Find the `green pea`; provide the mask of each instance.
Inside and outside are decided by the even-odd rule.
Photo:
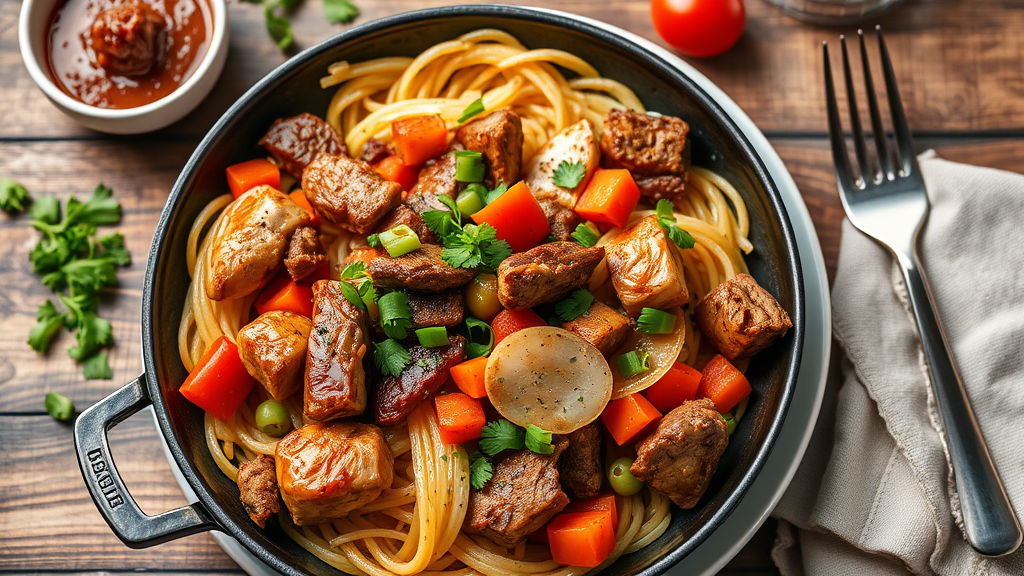
[[[608,478],[611,486],[616,493],[625,496],[630,496],[639,492],[643,487],[643,483],[636,479],[630,470],[633,460],[627,457],[623,457],[613,461],[608,470]]]
[[[292,429],[292,423],[288,409],[283,404],[271,399],[263,402],[258,406],[255,414],[256,426],[264,433],[273,437],[281,437]]]

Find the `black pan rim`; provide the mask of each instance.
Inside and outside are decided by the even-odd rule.
[[[170,231],[170,222],[198,165],[202,162],[220,134],[254,98],[280,79],[303,67],[310,60],[360,36],[384,31],[389,28],[431,19],[466,17],[488,17],[507,20],[524,20],[565,27],[612,45],[653,66],[682,86],[710,109],[740,147],[766,191],[781,228],[794,289],[793,339],[795,350],[786,369],[785,383],[777,412],[764,441],[751,465],[723,504],[702,527],[681,545],[640,572],[638,576],[653,576],[664,572],[696,548],[729,517],[759,473],[772,450],[786,417],[795,387],[803,347],[805,295],[799,255],[790,219],[778,189],[760,157],[742,132],[721,106],[691,79],[666,61],[630,40],[567,14],[507,5],[465,5],[423,9],[378,19],[349,29],[308,48],[270,72],[236,101],[209,131],[185,165],[168,198],[157,225],[148,260],[143,297],[142,316],[143,357],[146,373],[158,375],[153,333],[155,277],[156,266]],[[178,467],[201,503],[224,532],[237,540],[264,563],[283,574],[300,576],[302,572],[287,564],[251,538],[226,513],[181,448],[180,441],[170,423],[159,382],[152,376],[147,383],[161,432]]]

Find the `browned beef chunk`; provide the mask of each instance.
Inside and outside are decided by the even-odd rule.
[[[655,215],[643,219],[620,234],[606,246],[607,262],[613,286],[627,313],[635,317],[639,315],[643,307],[665,309],[684,304],[690,300],[685,282],[683,261],[680,249],[670,241],[658,222]]]
[[[493,476],[481,490],[474,490],[471,494],[463,530],[469,533],[480,534],[501,546],[514,547],[546,523],[569,503],[569,498],[563,491],[559,481],[558,458],[569,443],[564,437],[556,437],[554,443],[555,451],[549,455],[539,455],[528,450],[506,451],[494,458]]]
[[[464,316],[464,298],[461,290],[450,290],[436,294],[425,294],[413,292],[408,292],[408,304],[413,312],[412,320],[413,328],[419,328],[433,326],[453,327],[461,322]]]
[[[274,458],[268,455],[260,454],[255,459],[242,463],[238,468],[237,483],[240,493],[240,499],[244,508],[251,518],[260,528],[265,528],[268,518],[280,511],[279,494]]]
[[[594,301],[586,313],[570,321],[562,323],[562,328],[575,334],[595,347],[603,354],[607,356],[618,350],[629,336],[632,330],[632,323],[628,317],[616,310],[598,301]]]
[[[375,228],[374,233],[378,233],[389,230],[395,227],[403,224],[409,226],[417,235],[422,243],[437,244],[438,240],[437,235],[427,227],[417,211],[414,210],[405,204],[399,204],[396,208],[389,213]]]
[[[703,399],[687,401],[664,416],[653,433],[637,445],[637,457],[630,469],[633,475],[653,489],[665,494],[684,510],[695,506],[705,491],[722,455],[728,444],[728,435],[725,422],[710,399]]]
[[[666,116],[657,117],[622,109],[613,109],[605,121],[601,141],[603,156],[602,163],[609,167],[629,169],[634,177],[643,197],[651,202],[665,197],[672,200],[680,198],[684,192],[686,179],[690,164],[690,149],[688,139],[689,126],[682,119]]]
[[[580,428],[567,436],[568,446],[558,462],[562,485],[571,497],[579,499],[593,498],[598,495],[603,481],[603,455],[601,431],[596,422]]]
[[[370,164],[375,164],[392,154],[389,148],[384,142],[375,138],[371,138],[364,144],[361,156],[362,160]]]
[[[604,256],[604,247],[584,247],[574,242],[554,242],[540,245],[525,252],[514,254],[500,264],[497,272],[499,301],[508,309],[521,309],[556,300],[571,290],[585,285]]]
[[[557,240],[566,241],[572,240],[571,234],[575,231],[578,225],[583,223],[584,219],[572,209],[565,207],[553,199],[547,198],[538,201],[548,220],[551,229],[551,233]]]
[[[323,421],[361,414],[365,409],[367,401],[366,376],[363,360],[368,351],[367,322],[365,313],[349,302],[342,293],[339,281],[319,280],[313,286],[313,327],[308,341],[304,393],[304,415],[311,420]]]
[[[90,28],[91,45],[96,64],[116,74],[131,76],[147,74],[162,58],[162,44],[164,40],[166,24],[162,16],[141,1],[117,3],[97,14]]]
[[[391,425],[400,424],[423,401],[440,388],[449,377],[450,369],[465,359],[465,339],[460,335],[450,335],[450,345],[434,348],[426,348],[416,345],[408,348],[411,361],[399,377],[378,374],[372,407],[375,422],[381,425]]]
[[[487,174],[485,183],[490,189],[503,182],[510,186],[519,181],[522,158],[522,151],[524,139],[521,118],[509,109],[501,109],[474,120],[460,128],[455,138],[464,145],[466,149],[482,153]]]
[[[211,273],[206,278],[206,289],[210,298],[217,301],[249,295],[266,285],[276,274],[280,268],[290,238],[295,230],[309,224],[309,213],[280,192],[269,186],[259,186],[248,191],[237,199],[229,208],[227,230],[211,248]]]
[[[453,199],[455,198],[459,189],[459,183],[455,181],[456,161],[454,154],[449,153],[426,162],[419,172],[417,183],[409,192],[407,200],[417,195],[428,195],[433,194],[446,195]]]
[[[441,292],[462,286],[469,282],[475,276],[471,270],[460,268],[453,268],[441,259],[442,248],[438,245],[424,244],[421,248],[413,252],[397,258],[383,255],[373,259],[367,266],[367,270],[375,285],[382,287],[434,293]]]
[[[311,320],[301,315],[284,311],[273,311],[263,314],[239,331],[237,341],[239,355],[249,374],[259,381],[274,399],[280,401],[290,396],[302,387],[307,350],[307,345],[312,325]]]
[[[319,239],[317,229],[310,227],[301,227],[295,231],[290,241],[288,253],[284,263],[291,277],[296,281],[304,279],[314,272],[327,258]]]
[[[393,455],[380,429],[372,425],[345,421],[326,424],[307,425],[291,432],[279,442],[276,449],[278,482],[282,497],[296,525],[305,526],[320,524],[346,516],[350,512],[378,498],[383,490],[391,487],[394,471]]]
[[[345,156],[322,153],[303,172],[302,187],[311,205],[321,217],[338,226],[360,234],[367,234],[381,220],[401,202],[402,189],[399,184],[385,180],[365,162]]]
[[[713,346],[730,360],[743,356],[750,356],[766,348],[784,335],[793,326],[789,315],[772,295],[747,274],[740,274],[716,287],[699,302],[695,310],[696,321],[701,331]]]
[[[305,168],[321,153],[336,155],[346,155],[347,151],[338,133],[328,123],[316,116],[308,113],[303,113],[296,116],[276,120],[259,142],[278,162],[283,169],[297,178],[301,179]]]

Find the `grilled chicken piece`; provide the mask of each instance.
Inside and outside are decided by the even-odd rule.
[[[652,488],[667,495],[679,506],[684,509],[693,508],[705,491],[722,455],[728,444],[728,435],[725,422],[710,399],[687,401],[664,416],[653,433],[637,445],[637,457],[629,470],[635,477]]]
[[[320,216],[335,225],[360,234],[367,234],[382,219],[401,202],[402,189],[400,185],[386,180],[374,171],[370,165],[360,160],[341,155],[322,153],[303,172],[302,187],[311,205]]]
[[[314,273],[327,258],[316,229],[306,226],[296,230],[290,241],[287,256],[284,261],[285,266],[293,280],[298,281],[303,279]]]
[[[574,242],[554,242],[541,245],[509,257],[500,264],[497,273],[499,299],[504,307],[511,309],[523,309],[556,300],[571,290],[585,285],[604,256],[606,250],[602,247],[584,247]]]
[[[610,168],[624,168],[630,170],[643,198],[653,203],[663,197],[674,201],[684,194],[690,162],[690,144],[688,139],[689,125],[681,119],[668,116],[657,117],[622,109],[612,109],[605,121],[601,141],[604,165]]]
[[[360,159],[369,164],[375,164],[393,153],[383,141],[371,137],[364,145],[361,154]]]
[[[618,311],[598,301],[594,301],[586,313],[570,321],[562,323],[562,328],[575,334],[598,349],[603,355],[608,356],[618,350],[629,337],[633,327],[629,318]]]
[[[375,285],[381,287],[434,293],[441,292],[465,285],[474,277],[474,272],[467,269],[452,267],[442,260],[441,255],[442,248],[438,245],[424,244],[420,249],[397,258],[392,258],[384,254],[370,261],[367,266],[367,270]]]
[[[566,241],[572,240],[572,234],[576,229],[578,225],[585,221],[574,209],[565,207],[551,198],[539,200],[539,203],[547,218],[551,229],[551,233],[557,240]]]
[[[409,192],[407,202],[414,197],[420,195],[446,195],[455,200],[460,184],[455,180],[456,168],[456,159],[453,154],[447,153],[437,158],[427,161],[419,172],[417,183]],[[442,210],[446,208],[438,203]],[[419,214],[423,210],[417,210]]]
[[[408,304],[412,311],[412,329],[434,326],[454,327],[464,319],[464,299],[462,290],[452,290],[436,294],[424,294],[413,292],[408,292]]]
[[[460,335],[449,335],[450,345],[428,349],[418,345],[407,348],[411,359],[405,370],[397,377],[378,373],[372,407],[375,422],[380,425],[395,425],[404,422],[408,415],[414,411],[418,405],[439,389],[448,379],[451,368],[465,360],[465,338]]]
[[[688,303],[689,296],[685,282],[683,261],[680,249],[670,241],[658,222],[655,215],[643,219],[620,234],[606,246],[607,262],[613,286],[627,313],[636,318],[644,307],[664,309]]]
[[[365,505],[379,497],[383,490],[391,487],[394,471],[393,455],[380,429],[372,425],[345,421],[326,424],[307,425],[293,431],[279,441],[276,451],[277,463],[277,477],[281,495],[296,525],[303,526],[315,525],[343,517],[353,510]]]
[[[531,191],[538,200],[551,199],[566,208],[572,209],[579,195],[585,188],[588,181],[598,167],[600,159],[600,151],[597,138],[589,121],[582,120],[576,124],[569,126],[549,140],[541,149],[534,154],[526,168],[525,180]],[[568,189],[557,186],[554,182],[554,172],[562,161],[572,164],[583,163],[586,167],[586,175],[574,189]]]
[[[439,244],[437,235],[427,227],[420,215],[420,214],[405,204],[399,204],[396,208],[389,213],[382,221],[377,224],[374,233],[380,233],[391,229],[403,224],[406,225],[416,233],[422,243],[427,244]]]
[[[716,287],[699,302],[695,310],[696,321],[701,331],[713,346],[730,360],[743,356],[751,356],[764,349],[786,334],[792,325],[789,315],[772,295],[747,274],[740,274]]]
[[[519,544],[529,535],[542,527],[569,503],[569,499],[563,491],[559,482],[558,459],[569,443],[564,437],[554,437],[554,452],[549,455],[540,455],[527,450],[506,451],[494,458],[493,476],[482,489],[472,491],[463,528],[465,532],[482,535],[501,546],[510,548]]]
[[[240,499],[244,508],[252,520],[261,528],[265,528],[267,520],[280,510],[278,485],[274,458],[268,455],[260,454],[254,459],[240,464],[237,477],[237,484],[240,494]]]
[[[510,186],[518,181],[522,159],[522,151],[524,140],[521,118],[509,109],[501,109],[473,120],[460,128],[456,134],[456,139],[464,145],[466,149],[482,153],[487,174],[485,182],[488,188],[493,188],[503,182]]]
[[[276,120],[268,132],[259,142],[278,162],[285,171],[301,180],[305,168],[322,152],[335,155],[345,155],[347,152],[340,136],[328,123],[316,116],[308,113],[303,113],[296,116]]]
[[[601,430],[595,421],[567,435],[568,446],[559,459],[558,466],[562,486],[572,498],[583,499],[596,497],[600,491],[604,475],[602,440]]]
[[[307,344],[312,326],[310,319],[295,313],[283,311],[271,311],[260,316],[239,331],[237,339],[239,355],[249,374],[259,381],[275,400],[282,401],[296,392],[302,387],[307,350]]]
[[[321,280],[313,284],[313,327],[308,341],[304,393],[304,417],[317,421],[323,421],[361,414],[365,410],[367,401],[366,376],[363,360],[368,351],[367,319],[365,313],[353,305],[343,296],[339,281]]]
[[[273,278],[280,267],[291,236],[296,229],[309,224],[309,213],[285,195],[269,186],[260,186],[250,190],[241,196],[229,207],[227,231],[221,239],[211,247],[211,274],[206,277],[206,289],[210,298],[217,301],[246,296],[262,288]]]

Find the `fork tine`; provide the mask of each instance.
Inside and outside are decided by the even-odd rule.
[[[840,191],[847,185],[857,186],[853,177],[838,108],[833,79],[827,42],[823,42],[824,67],[826,98],[828,113],[829,131],[834,162]]]
[[[893,172],[884,128],[878,106],[876,94],[873,83],[868,55],[862,29],[858,31],[865,86],[871,119],[873,135],[883,180],[891,177]]]
[[[862,179],[866,185],[870,184],[872,179],[869,167],[864,136],[859,117],[856,94],[852,76],[845,36],[841,35],[840,38],[845,82],[853,141]]]
[[[891,61],[881,30],[881,26],[876,26],[876,31],[878,35],[879,48],[894,131],[896,143],[899,151],[899,158],[904,174],[910,174],[914,157],[913,142],[899,94],[895,76]]]

